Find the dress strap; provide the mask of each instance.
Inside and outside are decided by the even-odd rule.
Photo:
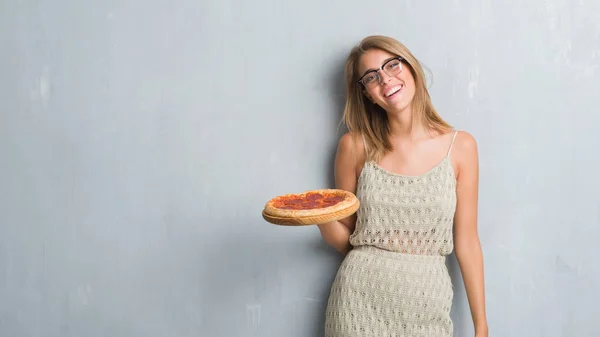
[[[453,145],[457,134],[458,134],[458,130],[456,130],[454,134],[450,145],[448,151],[447,156],[449,156]]]

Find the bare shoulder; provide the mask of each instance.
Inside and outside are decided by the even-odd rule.
[[[354,169],[356,155],[355,142],[354,138],[352,133],[347,132],[339,139],[337,148],[336,159],[336,167],[341,168],[341,167]]]
[[[476,171],[478,167],[478,145],[476,140],[474,136],[468,132],[462,130],[457,133],[452,152],[452,156],[455,160],[458,167],[459,173],[461,172],[470,171],[468,172]]]
[[[455,143],[455,151],[459,152],[464,155],[470,155],[477,154],[477,141],[473,135],[465,131],[459,131],[456,136]]]
[[[346,132],[340,139],[338,145],[338,151],[342,154],[351,154],[360,157],[365,153],[364,145],[361,134],[357,132],[351,132]]]
[[[337,163],[346,167],[351,168],[356,177],[359,176],[365,161],[366,153],[363,141],[362,136],[359,132],[346,132],[340,139],[338,143],[337,156]]]
[[[346,132],[340,139],[338,145],[339,151],[342,152],[350,152],[354,151],[355,145],[355,136],[353,132]]]

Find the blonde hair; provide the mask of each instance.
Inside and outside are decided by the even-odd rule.
[[[414,78],[415,86],[415,93],[412,103],[412,125],[420,124],[432,130],[443,133],[452,127],[440,117],[433,105],[426,84],[425,75],[421,64],[405,45],[391,37],[381,36],[370,36],[365,38],[351,50],[345,65],[346,91],[346,100],[343,119],[350,133],[354,131],[363,135],[367,146],[367,160],[378,160],[384,155],[393,149],[389,139],[390,130],[386,111],[365,97],[362,85],[358,82],[359,78],[358,68],[360,57],[368,51],[374,49],[379,49],[403,58],[403,63],[411,72]]]

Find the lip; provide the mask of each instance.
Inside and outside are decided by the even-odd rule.
[[[393,99],[399,95],[403,92],[404,86],[403,84],[399,84],[399,85],[394,86],[387,90],[385,91],[392,91],[396,89],[394,88],[401,87],[395,93],[389,96],[383,95],[385,99],[389,100],[392,99]]]

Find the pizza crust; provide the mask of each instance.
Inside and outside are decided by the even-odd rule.
[[[354,194],[345,190],[335,189],[321,189],[317,190],[312,190],[301,193],[281,195],[270,200],[265,204],[264,212],[268,215],[285,218],[292,218],[307,217],[320,216],[335,213],[355,206],[358,200]],[[276,206],[279,201],[283,199],[294,198],[304,198],[307,194],[311,194],[313,193],[317,193],[328,196],[340,196],[344,199],[334,205],[321,208],[296,210],[292,209],[283,209]]]

